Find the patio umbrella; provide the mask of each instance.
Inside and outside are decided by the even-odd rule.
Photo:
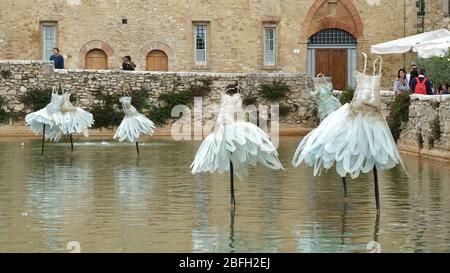
[[[406,53],[412,51],[415,46],[435,40],[443,38],[450,38],[450,31],[446,29],[439,29],[433,31],[427,32],[420,34],[399,39],[379,44],[373,45],[371,47],[371,53],[383,55],[384,54],[399,54]]]
[[[450,36],[432,40],[419,44],[413,47],[413,51],[418,53],[419,57],[426,58],[435,57],[433,56],[441,57],[445,56],[448,52],[448,50],[450,46]]]

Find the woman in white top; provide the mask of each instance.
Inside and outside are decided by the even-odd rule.
[[[398,75],[394,82],[393,91],[394,89],[395,94],[406,92],[409,92],[410,90],[409,83],[406,76],[406,72],[403,68],[398,71]]]

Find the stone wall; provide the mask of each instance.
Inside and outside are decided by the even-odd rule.
[[[411,98],[411,105],[409,109],[409,121],[404,129],[398,142],[399,145],[402,149],[421,154],[439,156],[450,158],[450,95],[436,96],[412,95]],[[428,144],[431,133],[431,122],[437,115],[439,115],[441,134],[440,140],[435,143],[433,148]]]
[[[424,31],[429,31],[441,28],[450,29],[450,18],[448,14],[445,14],[444,9],[445,6],[443,2],[448,0],[426,0],[426,6],[424,22]]]
[[[315,127],[317,123],[316,112],[316,106],[305,90],[305,75],[300,73],[258,73],[254,74],[236,73],[179,72],[174,73],[170,72],[157,72],[93,70],[54,70],[51,62],[31,61],[0,61],[0,95],[6,99],[6,110],[24,115],[30,112],[20,101],[20,96],[29,90],[38,89],[48,89],[60,82],[64,85],[65,89],[76,94],[77,100],[76,105],[85,108],[90,108],[95,102],[95,93],[101,89],[110,93],[121,93],[123,84],[128,83],[133,91],[144,89],[151,93],[150,101],[154,104],[159,104],[158,98],[160,94],[176,90],[183,91],[189,88],[193,83],[199,83],[203,80],[212,80],[211,92],[209,96],[203,98],[204,107],[219,102],[221,92],[228,84],[238,81],[243,89],[244,96],[258,96],[258,91],[263,83],[270,83],[276,80],[285,83],[290,86],[291,92],[279,103],[290,108],[290,114],[281,120],[285,124],[300,124],[306,127]],[[258,103],[270,106],[270,102],[266,102],[259,98]]]
[[[20,96],[33,89],[49,89],[59,82],[63,83],[66,89],[76,94],[78,100],[76,104],[84,108],[90,108],[95,102],[95,93],[101,89],[110,93],[121,93],[123,83],[128,83],[133,91],[144,89],[151,93],[151,103],[158,104],[158,98],[160,94],[177,90],[182,91],[187,89],[193,84],[207,79],[212,80],[212,91],[210,96],[203,98],[204,106],[219,102],[220,93],[226,85],[238,80],[243,89],[244,96],[253,96],[260,97],[258,93],[262,83],[270,83],[276,80],[281,81],[290,86],[291,91],[284,100],[280,102],[280,106],[290,107],[290,115],[281,119],[284,124],[300,125],[306,128],[314,128],[317,124],[317,106],[311,99],[308,92],[305,88],[305,74],[299,73],[219,73],[197,72],[158,72],[93,70],[54,70],[51,62],[43,61],[0,61],[0,95],[6,100],[5,111],[17,113],[22,116],[30,112],[20,101]],[[389,116],[389,108],[394,99],[394,91],[381,91],[382,105],[382,110],[385,116]],[[259,98],[257,103],[271,105]],[[334,95],[339,97],[342,91],[334,91]]]

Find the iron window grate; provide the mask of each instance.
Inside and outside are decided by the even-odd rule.
[[[312,36],[310,38],[308,44],[311,45],[334,45],[351,46],[355,46],[357,43],[356,39],[349,33],[340,29],[327,29],[318,32]]]

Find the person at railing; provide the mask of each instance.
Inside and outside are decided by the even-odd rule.
[[[409,83],[406,78],[406,73],[405,69],[400,69],[398,72],[397,78],[395,79],[393,89],[395,93],[396,94],[400,93],[409,92],[410,90]]]
[[[50,60],[54,61],[54,68],[57,69],[64,69],[64,57],[58,53],[60,52],[58,48],[54,47],[56,48],[53,48],[53,54],[50,58]]]
[[[122,67],[123,70],[134,71],[136,67],[136,65],[131,61],[131,57],[129,56],[125,56],[121,59],[123,60]]]
[[[433,85],[431,81],[425,75],[425,71],[422,67],[420,70],[419,68],[419,76],[414,78],[411,78],[411,90],[416,94],[429,95],[433,95]]]
[[[412,78],[414,78],[418,76],[418,68],[416,64],[414,63],[412,63],[410,69],[410,74],[409,72],[406,76],[406,79],[408,83],[409,87],[411,87],[411,82]]]
[[[446,83],[442,83],[444,84],[441,84],[438,90],[438,93],[436,94],[441,95],[445,95],[450,94],[449,91],[448,84]]]

